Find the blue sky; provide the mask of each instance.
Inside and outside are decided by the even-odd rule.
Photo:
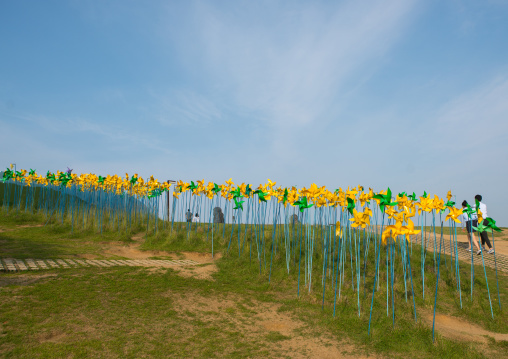
[[[394,191],[429,192],[444,196],[450,188],[460,202],[481,193],[492,217],[506,227],[508,223],[506,179],[508,175],[508,1],[436,1],[432,0],[332,1],[0,1],[0,122],[0,166],[15,162],[19,168],[34,168],[41,172],[69,167],[80,173],[156,175],[159,180],[174,179],[223,181],[232,177],[235,182],[264,183],[268,177],[285,186],[307,186],[314,182],[334,188],[360,184],[380,190],[390,186]]]

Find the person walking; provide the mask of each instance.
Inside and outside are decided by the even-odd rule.
[[[475,211],[470,215],[463,213],[462,216],[462,220],[461,224],[462,228],[462,232],[467,230],[468,236],[468,242],[469,246],[467,249],[468,253],[472,251],[472,244],[473,242],[477,249],[477,254],[481,254],[481,250],[473,232],[477,232],[471,227],[477,227],[478,225],[477,215]],[[465,199],[462,203],[463,210],[467,208],[468,203]]]
[[[190,209],[188,209],[188,211],[186,213],[186,221],[190,223],[191,222],[192,222],[193,215],[192,214],[190,211]]]
[[[475,200],[479,202],[479,208],[478,208],[481,213],[483,220],[483,225],[488,225],[488,223],[486,220],[487,216],[488,218],[487,210],[487,206],[482,201],[482,196],[478,194],[475,196]],[[482,245],[483,249],[486,243],[488,247],[489,248],[488,252],[489,254],[493,254],[494,253],[494,249],[493,249],[489,239],[487,231],[480,232],[480,234]]]
[[[200,218],[198,214],[199,213],[196,213],[192,220],[192,222],[200,223],[198,222],[200,222]]]

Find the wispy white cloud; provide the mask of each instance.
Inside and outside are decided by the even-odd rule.
[[[203,67],[213,76],[220,93],[229,93],[230,100],[239,106],[258,113],[260,118],[276,127],[309,125],[327,118],[330,110],[340,103],[359,74],[370,71],[369,67],[376,67],[378,61],[399,37],[412,14],[417,2],[393,0],[362,2],[350,1],[318,7],[311,4],[292,6],[269,2],[239,8],[235,7],[226,10],[211,7],[209,3],[196,3],[194,38],[185,40],[197,42],[202,48]]]
[[[471,89],[467,89],[462,93],[454,96],[433,114],[427,113],[429,118],[423,125],[430,130],[423,136],[419,136],[418,143],[426,152],[416,157],[425,160],[425,166],[418,172],[418,180],[426,186],[442,192],[452,188],[458,200],[472,200],[475,194],[480,193],[489,205],[489,214],[505,225],[508,221],[508,216],[504,208],[508,198],[505,186],[507,172],[505,164],[508,153],[507,141],[508,137],[508,74],[505,72]]]
[[[162,94],[158,92],[150,91],[151,96],[155,99],[157,106],[155,110],[150,110],[151,114],[154,115],[158,122],[164,125],[175,126],[193,124],[202,125],[220,121],[222,117],[222,113],[211,99],[199,94],[194,91],[181,89],[179,90],[172,90],[167,94]]]
[[[159,122],[170,124],[175,117],[193,123],[200,121],[218,121],[222,112],[227,120],[257,125],[255,133],[269,143],[257,151],[254,144],[244,151],[248,159],[253,154],[260,155],[273,162],[271,168],[276,168],[281,161],[304,155],[298,144],[303,137],[320,147],[318,136],[312,136],[316,127],[322,129],[332,122],[350,122],[342,117],[353,95],[382,64],[387,53],[399,40],[407,27],[418,13],[419,0],[374,0],[366,2],[348,1],[325,3],[243,2],[239,5],[219,6],[214,3],[199,1],[192,3],[183,23],[174,18],[165,29],[177,54],[192,75],[191,85],[202,90],[197,98],[183,91],[183,100],[177,96],[166,97],[162,102],[169,115],[160,117]],[[220,111],[213,106],[217,103],[221,104]]]
[[[508,85],[508,74],[496,76],[496,78],[483,84],[478,87],[459,95],[443,106],[440,110],[434,123],[435,128],[437,133],[444,134],[440,138],[453,134],[453,137],[460,140],[460,151],[478,149],[498,140],[506,141],[508,130]],[[449,149],[457,146],[447,141],[443,141],[439,143],[441,148]]]
[[[117,126],[102,122],[97,122],[79,118],[68,118],[64,119],[50,116],[25,114],[15,114],[1,113],[2,117],[14,123],[23,128],[28,128],[29,130],[24,131],[26,141],[30,141],[44,134],[49,135],[61,135],[69,138],[76,137],[81,137],[87,133],[93,136],[99,136],[110,142],[110,146],[117,146],[120,144],[125,147],[140,146],[145,149],[158,151],[167,155],[172,154],[172,152],[164,146],[155,135],[146,136],[130,129]],[[28,122],[37,127],[25,126],[21,122]],[[42,128],[46,132],[42,132],[36,127]]]

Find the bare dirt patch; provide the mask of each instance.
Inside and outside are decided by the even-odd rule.
[[[76,258],[89,259],[94,259],[98,258],[98,256],[94,254],[79,254],[75,255]]]
[[[161,251],[155,251],[149,250],[147,251],[138,249],[139,244],[132,244],[128,245],[110,245],[105,248],[101,253],[105,256],[109,256],[113,255],[130,259],[147,259],[153,257],[168,257],[168,259],[173,259],[177,257],[175,254],[167,252]]]
[[[193,260],[200,263],[213,263],[213,262],[222,258],[222,254],[220,253],[215,253],[213,257],[213,259],[211,253],[207,253],[187,252],[182,252],[182,255],[186,258],[184,259]]]
[[[49,331],[51,332],[46,332],[38,334],[36,340],[40,343],[50,342],[53,343],[60,343],[64,342],[67,335],[66,333],[61,332]]]
[[[183,252],[178,253],[155,250],[143,250],[139,249],[142,241],[142,234],[138,234],[132,237],[134,243],[126,244],[122,242],[109,242],[103,243],[104,246],[100,254],[105,257],[115,256],[130,259],[149,259],[153,258],[162,259],[180,259],[191,260],[199,263],[201,265],[187,265],[175,267],[170,267],[180,275],[187,278],[193,278],[207,280],[213,280],[213,274],[219,270],[214,262],[222,257],[221,253],[217,254],[212,258],[211,253]],[[90,255],[80,255],[88,259],[94,259],[98,256]],[[160,271],[152,269],[150,272],[159,273]]]
[[[219,270],[216,265],[212,263],[209,264],[207,264],[200,266],[193,266],[173,267],[177,274],[183,277],[189,278],[193,278],[205,280],[209,280],[213,281],[213,274]]]
[[[183,296],[169,292],[165,294],[174,300],[175,308],[179,313],[198,318],[207,325],[219,322],[225,328],[231,328],[242,333],[243,337],[252,342],[259,342],[267,346],[269,352],[274,353],[274,357],[287,356],[293,358],[306,358],[310,357],[323,358],[361,358],[362,356],[355,353],[356,348],[344,340],[338,340],[330,334],[309,325],[295,318],[289,313],[279,311],[280,304],[251,301],[246,302],[234,296],[218,298],[201,296],[196,294],[187,294]]]
[[[42,280],[46,278],[52,277],[56,277],[58,274],[49,274],[35,275],[32,274],[28,275],[22,275],[8,276],[4,276],[0,277],[0,287],[11,285],[26,286],[31,285]]]
[[[508,334],[495,333],[484,329],[477,325],[468,322],[459,318],[436,313],[436,332],[437,332],[445,337],[452,339],[456,339],[464,341],[474,341],[482,343],[488,343],[487,337],[491,337],[498,341],[508,341]],[[425,322],[431,326],[433,321],[433,313],[428,313],[423,316]]]
[[[34,225],[27,224],[23,225],[17,225],[16,228],[27,228],[38,227],[42,227],[45,225],[43,224],[36,224]]]

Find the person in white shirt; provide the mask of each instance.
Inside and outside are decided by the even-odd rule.
[[[196,213],[192,220],[192,222],[200,223],[198,222],[200,222],[200,218],[198,214],[199,213]]]
[[[475,196],[475,201],[476,199],[479,203],[479,209],[481,212],[483,219],[484,219],[482,224],[487,225],[486,219],[488,216],[487,211],[487,207],[484,203],[480,202],[482,201],[482,196],[478,194],[478,195]],[[487,253],[492,254],[494,253],[492,246],[488,237],[487,231],[484,231],[480,233],[480,234],[482,245],[483,246],[487,245],[489,249]]]
[[[471,227],[477,227],[478,223],[477,219],[477,215],[474,211],[472,214],[468,215],[467,213],[463,213],[461,217],[462,221],[461,220],[462,231],[465,231],[467,229],[469,246],[467,249],[467,251],[471,252],[472,248],[471,240],[477,248],[477,253],[481,254],[481,250],[473,232],[477,232]],[[468,203],[465,199],[462,203],[463,210],[467,208]],[[464,224],[465,226],[466,228],[464,228]]]

